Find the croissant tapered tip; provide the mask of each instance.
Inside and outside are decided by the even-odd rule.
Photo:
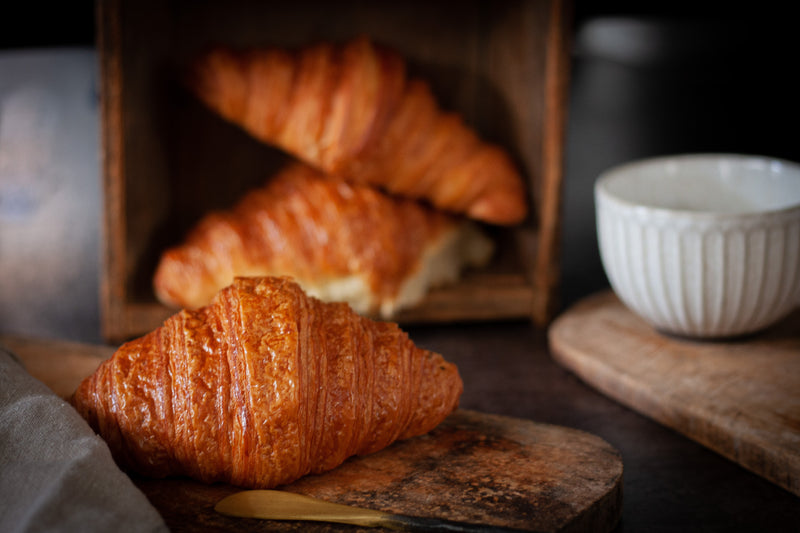
[[[516,200],[513,196],[509,198],[503,195],[499,195],[496,197],[489,196],[478,200],[469,207],[467,214],[472,218],[485,221],[487,223],[502,226],[513,226],[521,223],[527,218],[528,212],[527,208],[524,203]],[[520,192],[520,197],[525,197]]]
[[[184,73],[183,82],[186,88],[194,94],[196,98],[228,120],[240,120],[246,111],[247,89],[246,56],[226,47],[217,47],[209,50],[197,58]]]

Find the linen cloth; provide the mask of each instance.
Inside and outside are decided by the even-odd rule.
[[[158,512],[124,472],[117,467],[105,442],[97,436],[75,409],[27,372],[13,354],[0,345],[0,531],[7,533],[52,532],[166,532],[167,528]]]

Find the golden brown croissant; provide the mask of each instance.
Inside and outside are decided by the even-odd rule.
[[[181,244],[163,253],[154,277],[154,289],[159,300],[168,305],[193,309],[208,304],[216,293],[239,276],[290,275],[309,293],[326,301],[346,301],[360,313],[390,318],[396,310],[417,303],[432,286],[454,281],[465,266],[481,265],[488,260],[492,250],[492,242],[480,232],[474,223],[448,215],[410,200],[388,196],[373,188],[323,179],[321,173],[298,161],[288,165],[261,188],[251,191],[230,211],[211,213],[201,220]]]
[[[323,43],[292,51],[275,48],[243,51],[216,49],[201,57],[193,67],[189,86],[207,106],[263,142],[279,147],[331,175],[354,182],[379,186],[392,193],[427,200],[436,207],[495,224],[514,224],[523,220],[528,212],[523,179],[506,152],[495,145],[482,141],[457,114],[441,111],[427,83],[417,79],[407,79],[404,61],[398,54],[362,38],[340,45]]]
[[[435,353],[418,348],[396,324],[365,319],[341,303],[325,303],[308,296],[289,278],[240,278],[219,294],[211,305],[196,311],[180,311],[148,335],[125,344],[80,385],[70,402],[106,441],[120,466],[150,477],[187,476],[206,482],[225,482],[243,487],[264,488],[288,483],[308,473],[320,473],[336,467],[348,457],[376,452],[395,441],[426,433],[440,423],[457,405],[463,386],[456,367]]]

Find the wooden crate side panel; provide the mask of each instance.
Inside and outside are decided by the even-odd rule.
[[[100,284],[101,329],[104,338],[114,338],[120,334],[119,327],[125,306],[126,296],[124,288],[125,271],[124,258],[125,227],[124,222],[124,183],[122,177],[123,155],[122,151],[121,100],[121,55],[120,50],[121,28],[115,2],[99,2],[97,6],[99,65],[101,77],[101,151],[102,185],[104,194],[102,236],[103,240],[102,257],[102,277]]]
[[[538,250],[533,263],[533,281],[534,297],[532,317],[537,324],[546,325],[554,318],[560,304],[559,297],[560,277],[562,198],[568,104],[568,92],[570,68],[572,4],[564,0],[557,0],[552,4],[546,51],[546,67],[543,87],[545,106],[542,121],[542,176],[540,194],[537,204],[539,208],[539,237]]]

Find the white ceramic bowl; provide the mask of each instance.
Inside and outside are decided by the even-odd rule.
[[[719,154],[702,154],[655,158],[626,164],[606,171],[595,182],[595,197],[600,254],[609,282],[621,301],[658,330],[684,336],[710,338],[730,337],[759,331],[786,316],[800,304],[800,164],[763,157]]]

